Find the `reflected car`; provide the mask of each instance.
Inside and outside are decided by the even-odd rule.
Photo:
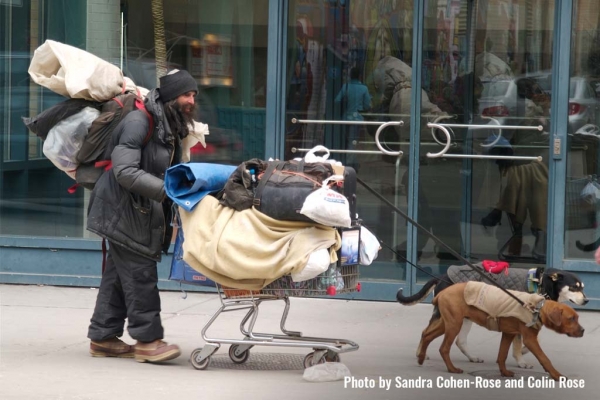
[[[525,99],[529,99],[537,105],[550,100],[549,94],[535,77],[530,76],[528,77],[519,77],[509,80],[496,80],[482,81],[483,88],[481,97],[479,100],[479,113],[484,117],[491,117],[496,119],[503,125],[520,125],[526,113],[526,104]]]
[[[503,125],[519,125],[525,115],[525,98],[532,100],[535,105],[539,106],[547,102],[546,106],[549,105],[550,98],[552,91],[552,76],[550,72],[536,74],[524,77],[518,77],[511,80],[492,80],[482,82],[484,88],[479,103],[479,113],[484,117],[491,117],[496,119]],[[590,80],[584,77],[571,77],[570,82],[568,111],[569,133],[575,132],[586,124],[600,125],[600,100],[593,87]]]
[[[569,106],[568,110],[569,118],[569,133],[575,133],[586,124],[600,125],[600,100],[588,79],[581,77],[573,77],[570,82],[569,101]]]

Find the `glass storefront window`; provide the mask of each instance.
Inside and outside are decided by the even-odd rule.
[[[550,111],[554,1],[529,0],[503,1],[488,0],[472,1],[448,1],[426,2],[423,47],[421,121],[419,200],[419,216],[421,223],[452,248],[475,261],[484,259],[503,260],[513,263],[544,264],[546,255],[548,176],[548,139]],[[418,250],[423,253],[422,263],[432,263],[441,274],[448,265],[459,261],[421,233],[418,238]],[[447,138],[440,132],[427,128],[427,122],[437,122],[449,125],[452,145],[447,153],[452,157],[429,158],[426,154],[439,152]],[[477,156],[508,156],[542,156],[544,161],[495,159],[482,159]],[[512,126],[508,129],[494,129],[494,125]],[[528,129],[542,126],[542,132]],[[418,278],[430,279],[419,273]]]
[[[598,159],[600,148],[600,3],[592,0],[573,0],[572,36],[570,68],[571,73],[568,106],[568,144],[565,204],[565,258],[576,259],[593,259],[595,250],[600,246],[600,164]]]
[[[412,37],[413,1],[389,1],[291,0],[289,4],[288,27],[288,39],[285,159],[302,156],[303,152],[292,149],[307,149],[322,143],[332,150],[349,150],[351,153],[334,153],[330,157],[354,168],[360,178],[391,202],[406,211],[407,207],[407,193],[402,188],[401,179],[408,171],[408,130],[391,128],[384,131],[385,140],[398,150],[401,142],[406,155],[401,159],[380,154],[373,140],[377,125],[364,125],[362,121],[379,122],[409,118],[409,110],[394,111],[395,115],[389,110],[390,94],[396,84],[385,79],[384,66],[380,63],[383,58],[394,58],[410,70],[412,62]],[[358,213],[364,225],[385,243],[376,262],[361,271],[361,279],[404,280],[406,276],[406,266],[396,253],[406,257],[406,222],[389,208],[359,185],[357,192]],[[292,124],[292,118],[314,120],[339,121],[332,124]],[[351,151],[366,151],[367,153],[353,153]],[[357,123],[350,126],[344,122]],[[410,75],[405,78],[410,83]]]
[[[322,144],[332,149],[355,150],[377,150],[373,142],[376,126],[346,125],[345,121],[381,122],[403,120],[404,126],[383,130],[381,140],[393,150],[405,151],[401,159],[380,154],[333,154],[343,162],[357,168],[359,177],[399,207],[405,209],[410,198],[408,166],[411,124],[411,107],[415,98],[412,82],[413,71],[420,71],[421,102],[417,207],[418,221],[453,249],[475,260],[488,258],[526,264],[545,264],[546,256],[548,176],[548,133],[550,129],[550,113],[554,1],[530,0],[442,0],[425,2],[421,65],[413,63],[413,1],[326,1],[320,2],[296,0],[290,2],[288,21],[288,53],[286,158],[297,156],[292,150]],[[383,249],[377,266],[364,272],[389,279],[404,279],[406,266],[400,259],[407,253],[407,232],[404,220],[359,187],[359,215],[391,249]],[[419,279],[443,272],[447,266],[457,261],[447,250],[436,244],[423,232],[417,232],[417,261],[427,273],[416,272]],[[449,155],[542,157],[544,161],[464,158],[429,158],[428,153],[440,152],[446,139],[439,131],[432,131],[426,124],[435,121],[456,126],[451,128],[452,142]],[[369,107],[347,99],[351,87],[358,92],[360,85],[366,86],[370,99]],[[328,120],[329,124],[309,123],[292,124],[291,119]],[[490,125],[485,129],[471,128],[472,125]],[[508,129],[494,129],[494,125],[512,126]]]
[[[30,81],[27,71],[34,50],[46,40],[50,39],[78,47],[122,68],[123,72],[139,86],[151,89],[157,86],[156,57],[162,58],[168,69],[187,69],[197,80],[201,90],[197,99],[199,106],[197,120],[209,124],[210,135],[206,137],[206,148],[200,144],[191,149],[191,161],[236,164],[254,157],[263,158],[265,145],[265,109],[267,50],[268,0],[253,0],[193,1],[181,0],[163,1],[162,17],[164,29],[154,30],[152,5],[156,2],[148,0],[25,0],[0,7],[0,100],[0,235],[42,236],[80,238],[88,236],[85,226],[86,205],[89,192],[81,188],[73,195],[66,191],[75,182],[43,157],[41,141],[27,130],[20,118],[33,116],[66,99]],[[166,51],[164,56],[155,52],[159,33],[163,33]]]

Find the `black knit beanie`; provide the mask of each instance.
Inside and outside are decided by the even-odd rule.
[[[177,70],[177,71],[161,77],[160,80],[160,86],[159,91],[161,100],[165,103],[178,97],[181,95],[191,91],[198,93],[198,88],[197,83],[193,77],[185,70]]]

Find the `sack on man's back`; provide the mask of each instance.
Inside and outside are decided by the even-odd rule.
[[[101,113],[92,124],[82,146],[77,158],[80,164],[91,163],[100,159],[100,157],[108,158],[109,155],[104,154],[107,144],[109,143],[112,132],[125,116],[130,112],[136,110],[135,101],[142,101],[140,97],[133,93],[126,93],[117,96],[102,104]]]
[[[70,99],[56,105],[32,118],[22,118],[25,125],[33,132],[44,140],[44,154],[60,169],[64,171],[80,185],[91,190],[101,175],[110,165],[110,151],[108,147],[113,131],[126,115],[137,109],[144,111],[150,120],[150,127],[145,143],[149,142],[153,129],[153,119],[146,111],[142,98],[132,91],[117,95],[112,99],[103,103],[99,103],[80,99]],[[85,115],[85,125],[77,123],[79,115]]]
[[[108,146],[114,130],[119,124],[129,113],[138,109],[143,111],[149,119],[150,123],[149,129],[144,144],[147,144],[151,137],[154,125],[152,117],[147,113],[142,99],[136,93],[125,93],[117,96],[103,104],[102,108],[102,112],[93,122],[77,156],[79,164],[75,175],[76,183],[86,188],[92,190],[95,184],[104,171],[110,168],[110,158],[112,149]]]
[[[50,131],[43,145],[43,153],[55,166],[74,178],[74,174],[79,164],[77,160],[77,156],[88,130],[92,123],[99,116],[99,111],[91,107],[87,107],[77,113],[57,123]]]
[[[86,107],[90,107],[100,109],[102,103],[99,103],[82,99],[68,99],[51,107],[34,117],[22,117],[23,122],[30,131],[38,136],[40,139],[45,140],[50,130],[59,122],[79,112]]]

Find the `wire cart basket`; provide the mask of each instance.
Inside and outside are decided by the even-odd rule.
[[[248,360],[251,348],[257,346],[307,348],[313,350],[304,357],[304,368],[328,361],[340,362],[339,354],[358,350],[359,346],[355,342],[344,339],[303,336],[302,332],[286,330],[286,324],[290,308],[290,297],[317,297],[355,292],[360,291],[359,274],[359,264],[360,228],[359,224],[347,230],[341,230],[342,240],[342,249],[338,254],[339,262],[331,264],[327,270],[315,278],[300,282],[294,282],[289,274],[258,290],[235,289],[215,284],[221,301],[221,306],[202,329],[201,334],[206,343],[204,347],[195,349],[191,354],[190,360],[194,368],[204,371],[210,364],[212,355],[224,344],[229,344],[229,357],[234,363],[243,364]],[[207,331],[224,312],[248,310],[239,324],[242,339],[228,339],[207,336]],[[280,333],[259,333],[254,331],[261,304],[272,301],[283,301],[285,305],[280,323]],[[356,243],[351,255],[344,254],[344,234]]]

